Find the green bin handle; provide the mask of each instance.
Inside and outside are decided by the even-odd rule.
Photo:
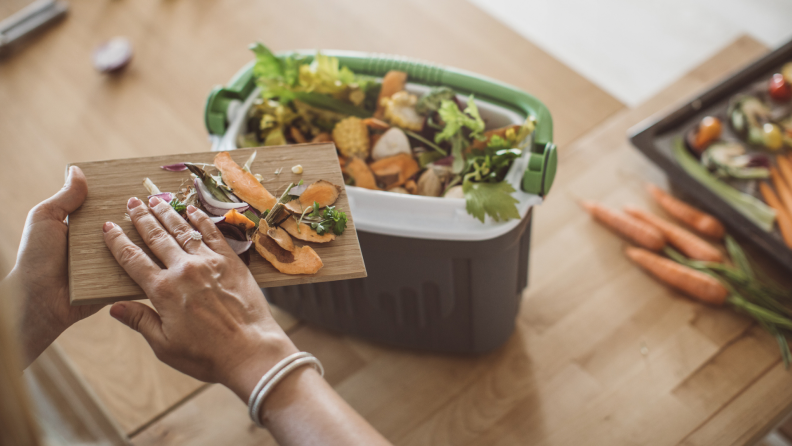
[[[392,69],[406,72],[412,81],[431,86],[444,85],[464,94],[474,94],[478,98],[526,116],[535,116],[537,123],[533,136],[529,165],[523,177],[522,186],[524,191],[544,196],[548,193],[554,179],[557,165],[556,147],[553,143],[553,122],[549,111],[545,105],[535,97],[512,86],[490,78],[454,68],[447,68],[424,62],[397,56],[374,54],[350,51],[322,50],[323,54],[338,58],[341,65],[346,66],[355,73],[380,77]],[[241,69],[226,87],[215,87],[209,95],[205,111],[206,127],[210,134],[223,135],[227,127],[226,111],[230,100],[244,100],[255,86],[252,71],[254,61]],[[292,55],[301,57],[308,62],[312,61],[316,49],[277,53],[281,57]]]

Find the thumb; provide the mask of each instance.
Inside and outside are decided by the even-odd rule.
[[[88,192],[86,177],[78,166],[70,166],[69,173],[63,188],[54,195],[41,203],[39,208],[44,211],[43,216],[55,219],[62,221],[71,213],[80,207],[85,200]]]
[[[140,333],[150,345],[158,344],[162,337],[162,323],[158,314],[155,310],[148,306],[138,302],[117,302],[111,307],[110,312],[112,316],[132,329]]]

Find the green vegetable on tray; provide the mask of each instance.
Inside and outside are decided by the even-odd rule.
[[[767,232],[771,232],[776,216],[776,212],[762,201],[755,197],[738,190],[717,178],[693,157],[685,147],[680,137],[673,143],[673,151],[674,157],[680,165],[690,176],[694,178],[763,230]]]

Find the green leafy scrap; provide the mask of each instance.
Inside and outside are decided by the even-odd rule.
[[[355,82],[355,75],[349,68],[340,66],[338,58],[327,56],[317,51],[315,58],[311,64],[304,64],[299,67],[299,83],[303,91],[327,94],[335,97],[340,98],[344,95],[349,84]]]
[[[323,235],[330,231],[337,235],[341,235],[345,230],[347,222],[347,217],[345,213],[337,210],[334,206],[328,206],[320,210],[318,203],[314,201],[313,210],[311,213],[304,217],[304,221],[312,227],[316,231],[318,235]]]
[[[486,183],[481,183],[473,182],[468,180],[463,183],[463,190],[466,202],[466,209],[468,213],[472,215],[483,223],[487,214],[496,222],[520,218],[516,205],[519,201],[510,195],[516,191],[508,182]]]
[[[255,43],[249,47],[256,57],[256,62],[253,68],[253,73],[257,83],[262,90],[262,95],[265,99],[276,98],[285,103],[287,103],[294,99],[292,90],[298,78],[298,74],[301,63],[295,56],[289,56],[282,58],[275,56],[267,47],[260,43]]]
[[[178,213],[182,214],[182,213],[186,212],[187,206],[187,205],[176,198],[174,197],[169,203],[172,208]]]
[[[429,92],[421,97],[416,104],[416,111],[420,114],[426,116],[437,111],[440,107],[443,100],[453,100],[457,94],[453,90],[444,86],[432,88]]]
[[[454,173],[461,173],[465,167],[464,149],[471,144],[472,139],[484,140],[485,123],[480,116],[472,96],[470,96],[464,111],[460,111],[455,101],[444,99],[441,103],[438,113],[444,124],[443,129],[435,135],[435,143],[447,141],[451,144],[454,160],[451,168]]]

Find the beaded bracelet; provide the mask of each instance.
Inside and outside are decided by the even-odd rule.
[[[310,363],[324,377],[324,370],[322,364],[316,357],[309,353],[305,352],[299,352],[291,355],[280,361],[267,372],[262,377],[253,390],[248,401],[249,414],[252,421],[259,427],[264,428],[259,416],[263,402],[267,396],[281,380],[294,370]]]

